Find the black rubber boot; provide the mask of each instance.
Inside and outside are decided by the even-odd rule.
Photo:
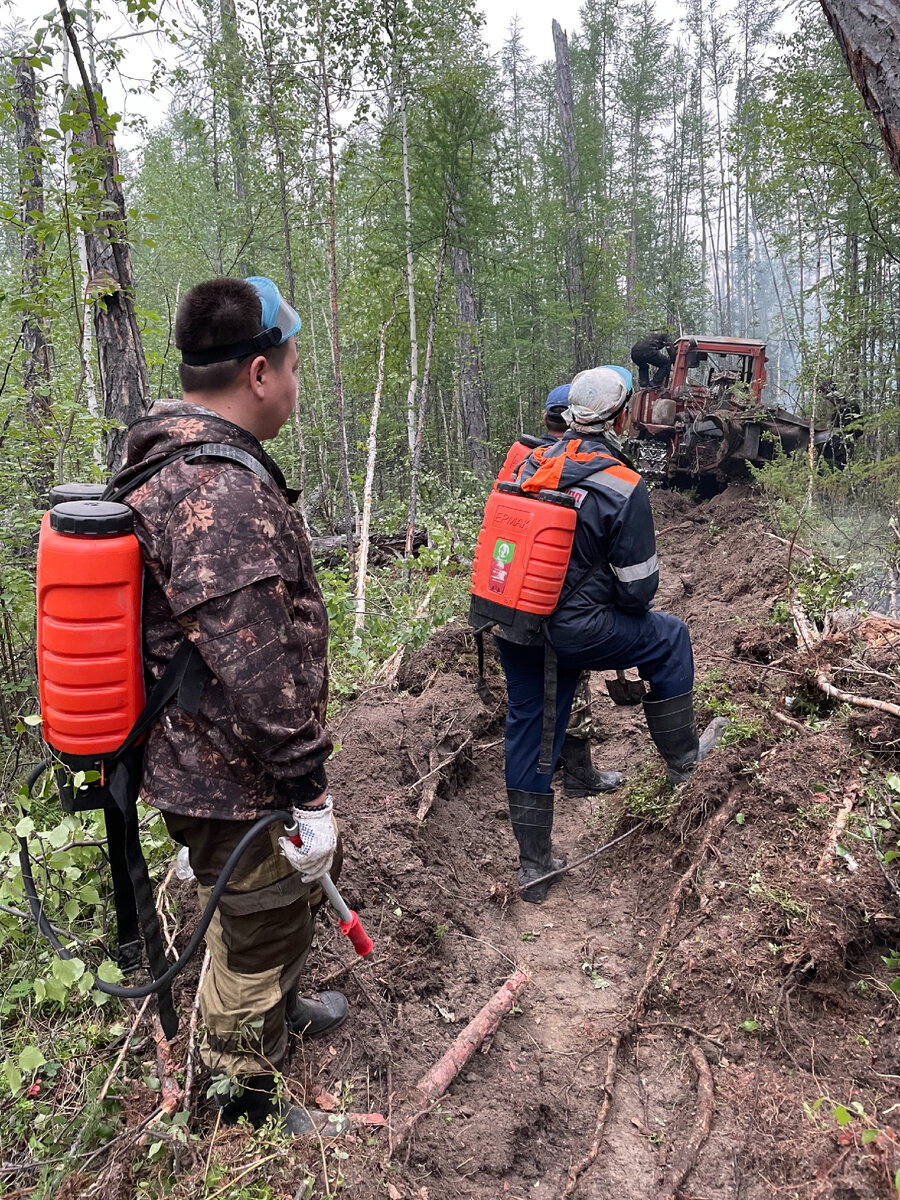
[[[335,991],[326,991],[318,994],[317,999],[308,999],[295,995],[288,999],[285,1012],[286,1023],[290,1032],[304,1039],[318,1037],[337,1028],[346,1020],[348,1013],[348,1004],[342,993]]]
[[[704,730],[702,737],[698,737],[693,704],[693,693],[689,692],[676,697],[660,701],[645,699],[643,705],[649,731],[656,746],[667,765],[669,781],[675,786],[686,781],[715,745],[730,722],[727,718],[715,718]]]
[[[564,794],[568,797],[575,798],[612,791],[621,785],[624,779],[623,774],[617,771],[598,771],[592,766],[590,740],[566,735],[561,752]]]
[[[554,801],[552,793],[531,793],[515,790],[507,790],[511,826],[520,850],[520,865],[517,875],[517,883],[524,889],[521,893],[522,900],[531,903],[543,904],[549,887],[555,880],[529,887],[530,882],[565,866],[567,861],[565,855],[554,855],[551,840]]]
[[[345,1132],[350,1126],[349,1120],[341,1114],[329,1114],[317,1109],[307,1109],[292,1104],[284,1097],[276,1095],[274,1074],[262,1074],[237,1080],[242,1086],[241,1094],[225,1100],[217,1100],[223,1124],[234,1125],[243,1117],[255,1128],[259,1128],[270,1118],[282,1132],[290,1136],[315,1136],[324,1138],[335,1137]]]

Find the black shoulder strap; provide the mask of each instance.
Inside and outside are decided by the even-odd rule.
[[[129,494],[173,462],[181,460],[192,462],[204,458],[219,459],[237,463],[252,471],[257,477],[277,490],[279,486],[272,474],[254,457],[241,449],[225,443],[202,443],[185,447],[148,464],[125,484],[117,488],[110,484],[103,496],[104,500],[120,502]]]

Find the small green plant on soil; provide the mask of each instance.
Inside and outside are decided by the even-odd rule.
[[[799,922],[806,926],[810,919],[810,910],[808,905],[794,898],[787,887],[764,881],[759,871],[751,874],[748,892],[750,898],[781,910],[789,922]]]
[[[833,1128],[832,1121],[842,1130],[849,1131],[862,1147],[868,1146],[883,1138],[897,1148],[893,1131],[882,1129],[873,1114],[867,1112],[864,1105],[858,1100],[851,1100],[844,1104],[822,1095],[811,1104],[805,1101],[803,1105],[804,1114],[815,1127],[826,1132]],[[892,1183],[896,1192],[900,1198],[900,1168],[894,1175]]]
[[[581,968],[582,972],[590,982],[592,987],[598,990],[605,990],[611,986],[611,982],[603,976],[599,969],[594,964],[590,959],[582,962]]]
[[[634,777],[627,785],[623,794],[623,804],[625,812],[654,824],[665,825],[678,805],[677,796],[666,776],[661,774],[658,761],[653,760],[644,763],[638,770]]]
[[[702,725],[716,717],[726,717],[730,722],[720,738],[719,745],[723,748],[742,744],[760,736],[763,728],[762,719],[756,716],[742,716],[739,706],[731,697],[731,689],[721,670],[715,667],[708,670],[701,681],[695,687],[695,696],[698,712],[698,723]]]

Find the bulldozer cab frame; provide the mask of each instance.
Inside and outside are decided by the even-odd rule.
[[[787,453],[809,446],[809,420],[764,401],[766,378],[766,348],[763,342],[751,339],[683,336],[676,340],[674,358],[668,377],[660,388],[637,388],[630,403],[627,436],[634,440],[639,465],[673,482],[703,476],[725,482],[745,472],[748,461],[757,465],[773,458],[779,447]],[[816,426],[813,434],[817,444],[829,438],[828,428]]]

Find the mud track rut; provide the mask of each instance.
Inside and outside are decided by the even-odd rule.
[[[764,624],[784,582],[785,548],[764,536],[750,492],[735,488],[702,506],[670,493],[655,493],[663,575],[659,603],[691,624],[700,680],[715,668],[711,689],[733,702],[751,730],[744,744],[720,751],[683,790],[679,812],[667,828],[652,828],[554,887],[543,907],[502,901],[516,864],[502,779],[502,707],[486,708],[474,694],[474,657],[462,626],[448,626],[403,666],[400,694],[373,689],[347,709],[335,729],[343,745],[330,776],[345,816],[347,859],[343,886],[376,940],[376,962],[343,969],[349,953],[328,930],[320,936],[319,978],[338,979],[354,1006],[353,1018],[328,1049],[295,1064],[294,1086],[310,1096],[352,1092],[352,1108],[394,1113],[468,1020],[517,966],[531,975],[519,1006],[419,1125],[403,1157],[387,1162],[387,1138],[352,1136],[340,1168],[351,1196],[405,1199],[562,1197],[633,1200],[664,1196],[712,1200],[889,1196],[899,1139],[891,1128],[900,1064],[896,999],[878,976],[880,957],[899,929],[883,877],[869,859],[852,878],[839,863],[826,875],[815,872],[832,821],[861,766],[846,729],[809,735],[766,718],[767,703],[797,681],[763,665],[791,635]],[[654,756],[639,711],[614,708],[595,679],[595,716],[606,740],[594,760],[634,775]],[[574,857],[586,853],[624,827],[620,798],[558,800],[554,839]],[[882,1135],[863,1148],[859,1132],[803,1111],[820,1097],[860,1103]],[[416,819],[425,777],[446,760],[424,824]],[[595,1156],[589,1154],[605,1096],[610,1101]],[[768,647],[757,664],[734,645]],[[705,864],[693,870],[706,833]]]

